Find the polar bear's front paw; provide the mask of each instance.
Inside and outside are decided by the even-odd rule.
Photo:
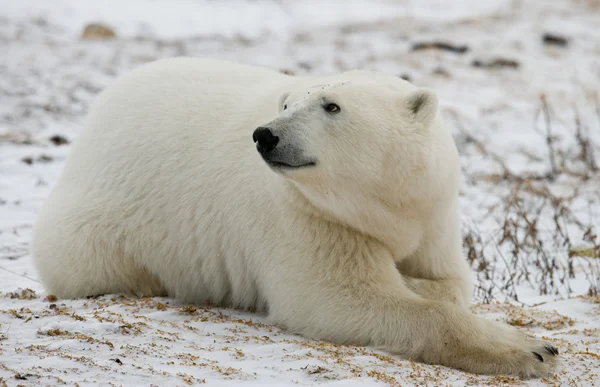
[[[486,324],[485,329],[478,334],[473,331],[471,335],[466,335],[460,338],[456,337],[446,337],[442,354],[441,363],[470,372],[482,374],[511,375],[526,378],[537,378],[547,376],[553,372],[558,362],[558,349],[552,344],[526,335],[514,328],[500,324]]]
[[[494,374],[502,374],[513,375],[529,379],[543,377],[547,376],[553,372],[558,362],[558,349],[550,343],[526,336],[515,330],[515,336],[511,338],[513,340],[498,342],[491,345],[481,352],[479,358],[479,364],[473,367],[472,371],[479,373]]]
[[[556,347],[549,343],[543,341],[532,339],[524,339],[523,348],[517,349],[512,362],[514,364],[512,373],[525,378],[535,378],[547,376],[554,370],[558,360],[557,356],[559,353]]]

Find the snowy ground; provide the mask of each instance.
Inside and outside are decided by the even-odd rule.
[[[597,0],[512,1],[457,1],[425,0],[322,2],[273,1],[143,0],[120,1],[62,0],[48,1],[0,0],[0,386],[52,384],[181,385],[205,382],[209,385],[468,385],[600,385],[600,274],[598,230],[600,219],[600,6]],[[30,261],[29,242],[36,214],[59,174],[92,98],[114,77],[146,61],[177,55],[218,57],[298,73],[330,73],[352,68],[368,68],[394,73],[438,92],[443,113],[454,134],[462,155],[464,181],[461,197],[466,253],[472,263],[476,305],[472,309],[487,318],[503,320],[554,342],[565,361],[551,378],[525,382],[517,379],[477,376],[442,367],[417,364],[373,350],[309,341],[262,324],[260,316],[231,311],[181,305],[169,299],[128,299],[117,296],[66,302],[45,294]],[[82,29],[90,22],[107,23],[117,36],[107,40],[80,40]],[[452,49],[415,49],[416,44],[442,41],[457,46]],[[567,38],[566,45],[558,39],[542,39],[545,33]]]

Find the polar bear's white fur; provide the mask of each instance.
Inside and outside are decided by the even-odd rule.
[[[176,58],[147,64],[119,79],[99,96],[89,115],[83,132],[73,147],[63,173],[42,210],[34,232],[33,257],[47,291],[67,299],[108,293],[171,296],[185,302],[236,307],[267,313],[272,322],[308,337],[342,343],[376,346],[415,360],[446,365],[480,373],[503,373],[534,377],[548,374],[555,362],[555,349],[512,328],[482,319],[467,312],[471,292],[469,269],[463,256],[457,208],[459,160],[453,139],[437,113],[437,98],[433,93],[390,75],[357,70],[333,76],[293,77],[266,69],[214,60]]]

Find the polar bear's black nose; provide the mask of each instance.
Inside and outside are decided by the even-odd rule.
[[[257,150],[262,154],[272,151],[276,146],[279,141],[279,137],[275,136],[269,128],[263,127],[259,127],[254,131],[253,136],[253,140],[256,144]]]

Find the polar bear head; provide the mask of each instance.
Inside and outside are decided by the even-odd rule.
[[[253,134],[253,139],[260,154],[269,167],[297,187],[311,203],[337,217],[359,216],[360,209],[369,208],[371,216],[378,216],[379,211],[373,205],[390,208],[433,200],[432,193],[439,191],[439,183],[446,178],[439,174],[453,174],[458,168],[453,140],[447,134],[437,116],[438,101],[434,93],[392,76],[360,71],[343,74],[330,82],[319,81],[310,86],[284,93],[279,99],[275,118],[257,128]],[[440,171],[440,161],[449,163],[450,171]]]

